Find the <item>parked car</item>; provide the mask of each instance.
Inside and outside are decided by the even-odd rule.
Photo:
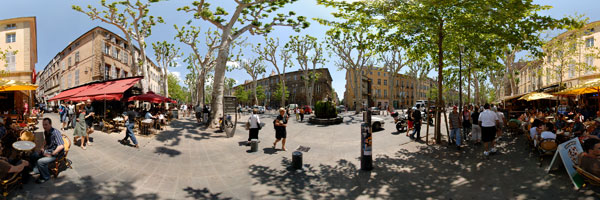
[[[305,114],[311,114],[312,112],[312,108],[310,107],[311,106],[305,105],[303,108],[305,112]]]
[[[265,108],[264,106],[258,106],[258,113],[260,114],[264,114],[266,109]]]
[[[380,111],[378,107],[371,107],[371,114],[374,115],[380,115]]]
[[[289,109],[293,109],[292,110],[298,107],[298,104],[290,104],[286,107]]]
[[[345,106],[344,105],[340,105],[336,107],[337,112],[340,113],[345,111]]]
[[[371,117],[372,126],[372,130],[375,131],[381,130],[383,126],[385,123],[383,119],[378,117]]]

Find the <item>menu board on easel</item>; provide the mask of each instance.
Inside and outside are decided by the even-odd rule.
[[[234,96],[224,96],[223,99],[223,105],[224,113],[235,113],[236,111],[236,106],[237,102],[236,101],[236,97]]]
[[[574,164],[578,162],[578,154],[582,153],[583,150],[578,138],[575,138],[570,140],[559,145],[555,154],[550,164],[546,170],[547,174],[553,168],[560,163],[557,161],[557,157],[561,157],[562,163],[575,187],[577,189],[581,188],[584,182],[583,177],[579,174],[577,172],[574,168]]]

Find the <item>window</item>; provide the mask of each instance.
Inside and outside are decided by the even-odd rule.
[[[5,30],[9,30],[16,29],[16,24],[7,24],[5,28]]]
[[[121,76],[121,70],[118,68],[116,68],[116,78],[121,78],[120,74]]]
[[[68,65],[69,67],[72,66],[71,57],[69,57],[68,60]]]
[[[384,71],[383,76],[386,77],[386,72],[385,73]]]
[[[387,90],[384,90],[384,98],[387,98]]]
[[[110,54],[110,50],[108,49],[110,49],[110,45],[106,43],[103,43],[103,50],[104,54],[110,55],[108,54]]]
[[[113,58],[117,58],[117,51],[115,46],[112,46],[112,56]]]
[[[371,75],[373,75],[373,72],[371,71],[368,73]]]
[[[111,66],[107,64],[106,66],[105,64],[104,73],[104,78],[105,80],[109,78],[110,76],[109,77],[110,73],[109,75],[111,67]]]
[[[593,47],[594,45],[594,37],[589,37],[591,38],[587,38],[585,42],[585,46],[588,47]]]
[[[69,73],[67,77],[67,88],[70,88],[71,86],[71,82],[72,78],[71,80],[71,74]]]
[[[61,71],[66,69],[66,61],[62,61],[61,64]]]
[[[128,64],[128,56],[126,52],[124,50],[123,52],[123,56],[122,54],[123,62],[126,64]]]
[[[11,43],[16,42],[16,33],[10,33],[6,34],[6,43]]]
[[[120,60],[121,52],[119,49],[116,49],[116,53],[115,58],[118,60]]]
[[[74,83],[76,86],[79,85],[79,69],[76,69],[75,72],[75,81],[74,82],[76,83]]]
[[[595,69],[595,68],[593,64],[594,64],[594,57],[590,56],[587,56],[586,59],[586,74],[588,74],[596,70]]]
[[[7,71],[16,71],[16,56],[14,52],[8,52],[7,54],[6,52],[6,57]]]
[[[572,78],[574,75],[574,69],[575,71],[574,66],[574,64],[569,64],[568,69],[569,67],[568,75],[569,73],[569,78]]]
[[[381,79],[378,79],[377,83],[378,81],[378,83],[376,84],[381,85]]]
[[[551,70],[550,68],[546,68],[546,76],[545,74],[546,78],[546,85],[549,85],[550,84]]]
[[[121,71],[120,76],[121,78],[125,78],[126,77],[125,74],[126,73],[124,69],[122,70]]]
[[[80,60],[79,56],[79,52],[78,50],[75,54],[75,63],[78,63]]]
[[[384,85],[387,85],[387,80],[384,80]]]
[[[113,79],[117,78],[116,77],[116,67],[112,66],[111,68],[110,77]]]

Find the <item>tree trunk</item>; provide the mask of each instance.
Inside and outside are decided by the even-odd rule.
[[[168,86],[168,74],[166,66],[165,68],[163,85],[164,91],[164,96],[168,98],[169,97]]]
[[[304,70],[304,80],[303,80],[305,88],[305,103],[307,106],[310,102],[309,89],[310,85],[310,80],[308,76],[308,66],[306,70]],[[301,104],[300,106],[302,106]]]
[[[285,105],[285,88],[286,90],[285,85],[285,74],[281,74],[279,75],[280,79],[280,84],[281,94],[282,94],[281,96],[280,107],[284,107]]]
[[[444,22],[443,20],[439,22],[438,33],[438,39],[437,43],[438,49],[438,90],[437,109],[442,109],[444,105],[443,106],[442,99],[443,101],[442,94],[443,89],[442,87],[443,73],[442,75],[443,69],[443,39],[444,41],[443,28]],[[437,144],[441,144],[441,114],[440,112],[436,112],[436,117],[435,136],[435,140]]]
[[[226,32],[224,29],[222,39],[222,43],[219,48],[215,70],[214,75],[212,92],[211,113],[211,128],[217,127],[219,118],[223,115],[223,100],[224,84],[226,64],[229,58],[230,42],[228,38],[230,30]]]
[[[359,70],[355,69],[353,70],[354,72],[354,80],[356,80],[355,84],[354,82],[355,96],[355,106],[356,114],[360,113],[362,104],[362,73],[363,69],[361,67]]]
[[[204,69],[202,69],[199,75],[196,85],[197,95],[197,99],[199,103],[200,106],[201,104],[201,107],[204,107],[205,101],[205,77],[206,75],[204,71],[206,70]]]
[[[142,75],[145,77],[141,80],[142,92],[144,94],[148,92],[148,86],[150,81],[150,77],[148,77],[148,63],[146,59],[145,52],[145,39],[144,37],[138,37],[138,43],[140,50],[140,55],[142,62]],[[138,35],[139,36],[139,32]]]
[[[257,97],[257,91],[256,93],[257,87],[257,83],[256,78],[257,80],[256,76],[251,77],[253,78],[253,93],[254,97],[253,102],[254,100],[254,105],[259,105],[259,103]]]
[[[389,95],[390,95],[388,99],[388,107],[391,106],[393,106],[393,101],[395,96],[394,95],[393,89],[395,77],[396,72],[391,72],[387,75],[389,75],[388,90]],[[395,107],[394,108],[395,110]]]

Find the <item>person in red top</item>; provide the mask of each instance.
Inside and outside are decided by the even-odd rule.
[[[28,105],[26,100],[23,100],[24,110],[24,114],[22,115],[27,116],[28,116]]]

